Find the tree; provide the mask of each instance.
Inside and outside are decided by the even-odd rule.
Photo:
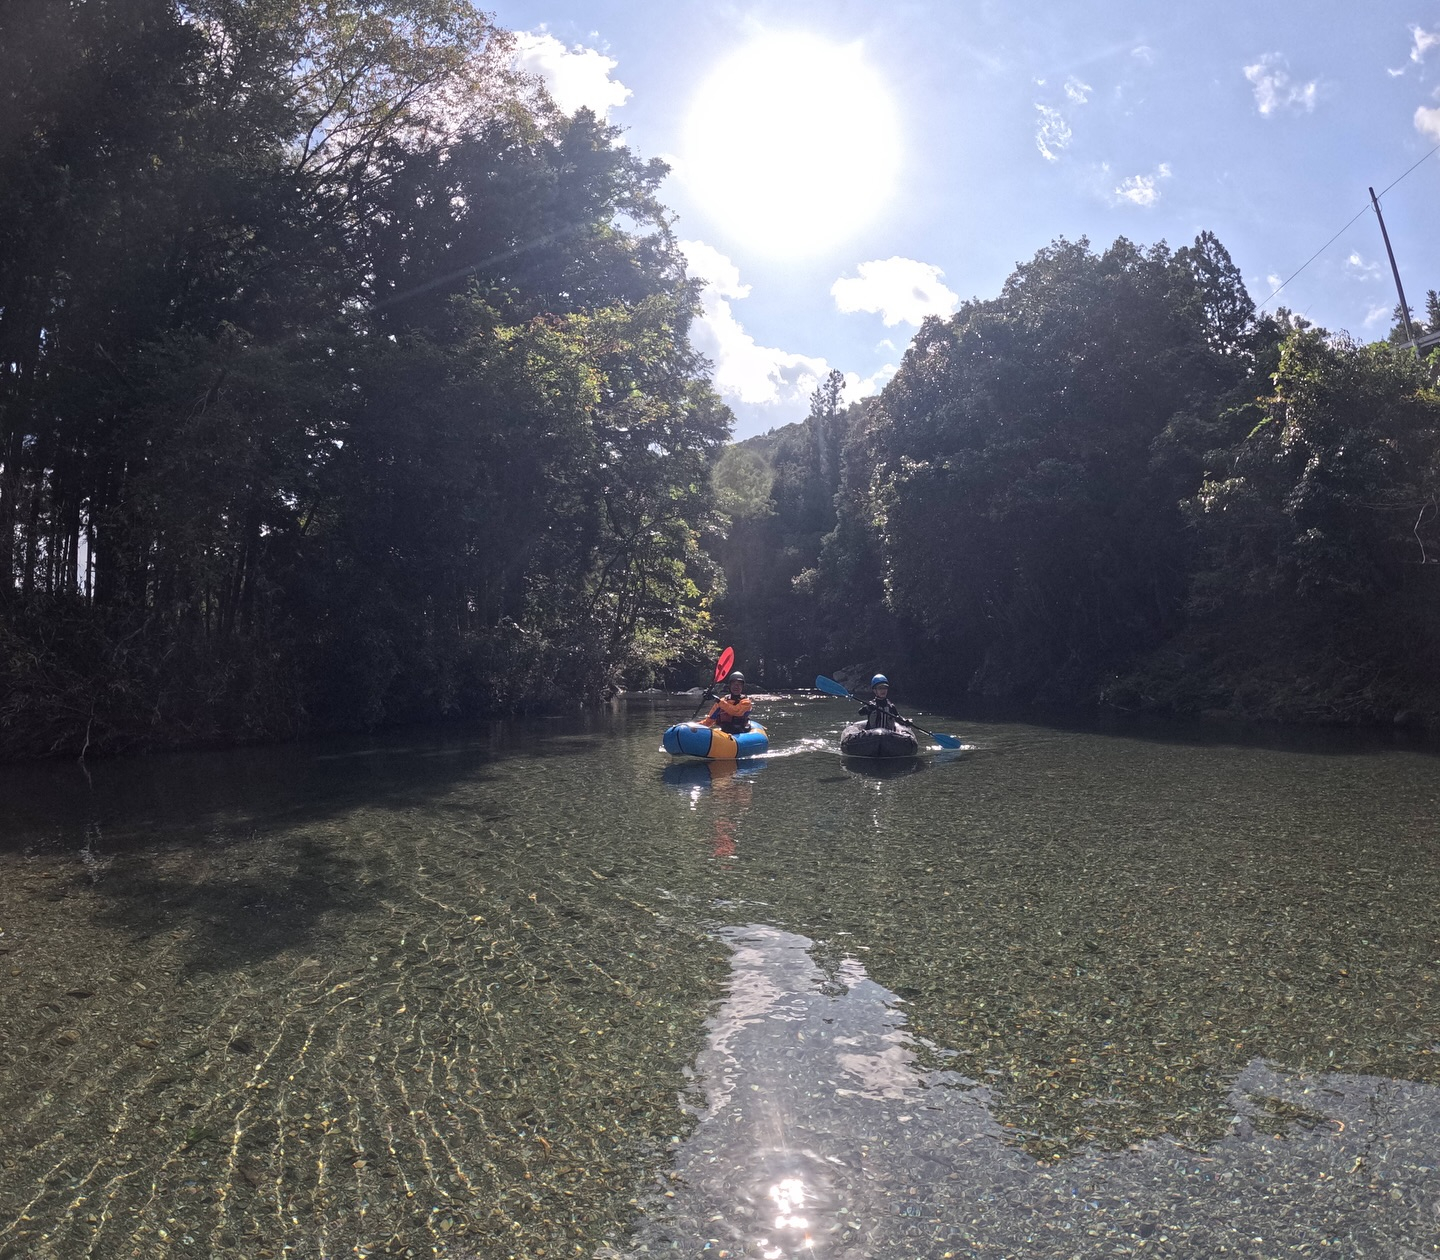
[[[460,0],[350,0],[346,3],[118,0],[103,5],[16,4],[0,15],[0,70],[10,94],[0,139],[0,720],[12,748],[52,749],[221,738],[565,701],[707,646],[713,569],[697,543],[710,511],[705,478],[729,422],[687,340],[695,299],[657,192],[665,167],[638,159],[589,112],[566,118],[509,68],[507,37]]]
[[[967,303],[949,322],[926,321],[880,401],[875,429],[879,498],[892,606],[916,620],[929,640],[945,646],[934,660],[952,684],[1008,695],[1078,697],[1104,672],[1164,638],[1177,625],[1183,603],[1185,546],[1175,462],[1156,448],[1172,418],[1204,410],[1246,378],[1253,360],[1250,304],[1237,271],[1215,238],[1207,235],[1177,254],[1160,245],[1143,251],[1123,239],[1098,256],[1085,243],[1057,242],[1017,269],[995,301]]]
[[[1205,685],[1190,690],[1203,704],[1240,706],[1270,716],[1313,721],[1363,720],[1440,702],[1440,673],[1434,665],[1440,641],[1440,535],[1436,529],[1440,487],[1440,400],[1414,356],[1384,343],[1365,346],[1312,329],[1292,332],[1283,344],[1271,394],[1246,409],[1247,433],[1234,447],[1213,452],[1201,490],[1184,505],[1200,544],[1190,598],[1190,625],[1183,640]]]

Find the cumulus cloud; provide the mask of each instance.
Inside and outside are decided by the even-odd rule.
[[[1072,130],[1059,110],[1043,104],[1037,103],[1035,107],[1039,115],[1035,140],[1038,148],[1046,160],[1054,162],[1059,160],[1059,152],[1069,145],[1073,137]]]
[[[1410,29],[1412,34],[1412,48],[1410,54],[1410,60],[1414,63],[1418,64],[1422,62],[1429,51],[1433,48],[1440,45],[1440,27],[1433,31],[1427,31],[1417,25],[1412,25]]]
[[[854,374],[846,374],[847,397],[852,401],[878,394],[895,375],[898,370],[897,364],[887,363],[868,377],[860,378]]]
[[[1083,105],[1087,103],[1093,88],[1072,75],[1064,82],[1064,90],[1066,95],[1074,104]]]
[[[867,312],[880,314],[886,327],[892,327],[903,322],[918,327],[928,315],[948,315],[954,312],[959,303],[959,296],[942,283],[943,271],[937,266],[898,256],[887,259],[862,262],[858,267],[858,277],[843,277],[836,280],[830,290],[841,313]]]
[[[812,392],[827,376],[832,367],[823,357],[809,356],[759,344],[737,319],[731,302],[750,295],[750,286],[742,283],[738,269],[722,252],[702,241],[680,241],[689,273],[708,282],[701,295],[701,313],[692,328],[693,345],[713,363],[712,383],[725,401],[748,412],[747,418],[778,423],[802,415]],[[889,364],[867,379],[846,372],[846,396],[851,401],[876,393],[896,370]]]
[[[1363,325],[1367,328],[1372,328],[1383,321],[1387,320],[1392,314],[1394,308],[1385,304],[1373,304],[1369,309],[1363,320]]]
[[[1114,190],[1116,197],[1141,207],[1152,207],[1160,198],[1161,192],[1158,186],[1159,181],[1171,177],[1172,171],[1169,163],[1161,163],[1153,174],[1140,174],[1128,177]]]
[[[1358,251],[1352,251],[1345,260],[1344,268],[1347,273],[1366,279],[1374,279],[1382,277],[1382,269],[1377,261],[1365,261]]]
[[[1422,107],[1417,108],[1414,117],[1414,124],[1417,130],[1434,141],[1440,144],[1440,107]]]
[[[741,283],[738,267],[725,255],[709,244],[696,240],[682,240],[677,243],[686,259],[688,274],[692,277],[702,280],[715,295],[722,298],[748,298],[752,287]]]
[[[555,104],[567,115],[587,106],[601,119],[608,118],[609,109],[622,107],[633,93],[622,83],[610,77],[618,62],[598,51],[578,45],[569,49],[559,40],[543,30],[536,32],[517,32],[515,64],[522,71],[542,78]]]
[[[1265,117],[1281,109],[1302,109],[1307,112],[1313,111],[1317,100],[1318,82],[1314,80],[1304,83],[1293,80],[1286,68],[1286,59],[1279,53],[1262,54],[1257,63],[1243,67],[1243,73],[1252,85],[1258,110]]]
[[[823,359],[760,345],[740,324],[727,300],[716,297],[702,298],[703,312],[692,331],[692,339],[697,349],[713,362],[713,386],[725,401],[749,404],[770,405],[803,402],[828,374],[829,364]]]

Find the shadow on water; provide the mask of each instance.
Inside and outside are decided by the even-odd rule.
[[[367,810],[398,821],[419,814],[482,831],[505,826],[512,813],[499,792],[452,802],[453,788],[491,783],[502,762],[587,756],[614,731],[618,716],[611,710],[569,717],[570,732],[550,722],[398,731],[273,746],[122,758],[83,766],[62,762],[0,767],[0,860],[37,863],[15,868],[14,877],[43,870],[42,900],[66,902],[66,914],[81,914],[139,947],[161,933],[175,935],[177,963],[183,974],[228,973],[312,944],[335,915],[363,919],[374,914],[395,873],[385,845],[357,841],[346,821]],[[482,850],[500,842],[476,840]]]
[[[566,717],[575,730],[569,734],[549,723],[486,723],[482,726],[392,731],[377,735],[339,737],[284,745],[159,754],[102,761],[86,766],[57,762],[0,766],[0,853],[65,854],[101,844],[109,854],[159,844],[186,845],[302,827],[367,804],[402,811],[424,804],[456,782],[485,775],[497,761],[521,758],[548,760],[559,754],[584,755],[610,735],[618,715],[601,710]]]
[[[307,944],[325,916],[340,911],[353,914],[374,911],[377,899],[364,877],[362,864],[335,851],[331,846],[311,839],[298,839],[288,847],[283,866],[268,863],[252,873],[236,874],[237,862],[193,876],[187,871],[170,872],[145,862],[120,865],[106,882],[105,899],[95,917],[98,922],[143,943],[180,920],[188,926],[182,970],[189,974],[234,971]]]
[[[874,779],[891,779],[904,777],[921,772],[927,768],[925,760],[918,756],[906,757],[842,757],[841,764],[848,773]]]

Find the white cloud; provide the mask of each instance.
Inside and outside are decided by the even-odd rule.
[[[1243,73],[1253,86],[1257,107],[1260,113],[1267,116],[1278,110],[1295,108],[1313,112],[1318,94],[1318,82],[1313,80],[1302,84],[1292,80],[1286,67],[1286,60],[1281,54],[1268,53],[1262,55],[1257,63],[1243,67]]]
[[[1422,62],[1430,49],[1440,45],[1440,27],[1433,31],[1427,31],[1416,25],[1411,25],[1411,30],[1413,41],[1409,60],[1417,64]]]
[[[1144,174],[1131,176],[1125,179],[1114,191],[1116,197],[1142,207],[1151,207],[1160,199],[1161,193],[1157,185],[1159,180],[1171,178],[1172,169],[1169,163],[1161,163],[1153,174]]]
[[[515,64],[521,71],[540,76],[556,104],[565,114],[572,114],[582,107],[589,107],[600,119],[606,119],[610,109],[623,106],[632,94],[631,89],[610,76],[618,62],[596,50],[577,45],[572,50],[543,29],[537,32],[517,32]]]
[[[824,380],[831,368],[825,359],[760,345],[740,324],[729,300],[747,297],[751,287],[741,283],[738,269],[724,254],[701,241],[680,242],[692,274],[709,281],[701,296],[701,313],[692,329],[692,342],[713,363],[712,385],[728,403],[771,408],[808,404],[809,394]],[[861,387],[859,376],[847,375],[847,386]]]
[[[1383,321],[1387,321],[1392,314],[1393,308],[1385,304],[1376,304],[1371,306],[1363,320],[1363,325],[1367,328],[1371,328]]]
[[[738,267],[726,256],[717,249],[701,241],[682,240],[677,243],[686,258],[688,275],[705,282],[710,292],[721,298],[743,298],[749,296],[752,287],[741,283]]]
[[[1117,196],[1143,207],[1151,206],[1158,201],[1160,194],[1156,187],[1155,176],[1137,175],[1126,178],[1115,190]]]
[[[1068,98],[1077,105],[1085,105],[1093,88],[1072,75],[1064,82],[1064,90]]]
[[[713,362],[713,386],[724,399],[740,403],[769,405],[803,402],[828,373],[830,365],[823,359],[759,345],[737,320],[728,300],[707,296],[702,299],[702,315],[693,328],[692,338],[697,349]]]
[[[1382,274],[1381,268],[1378,262],[1368,262],[1356,251],[1351,251],[1344,263],[1344,269],[1350,274],[1367,279],[1373,279],[1380,278]]]
[[[894,376],[898,370],[897,364],[887,363],[871,375],[863,379],[853,374],[846,374],[847,395],[851,401],[878,394]]]
[[[1440,107],[1422,107],[1417,108],[1414,118],[1414,124],[1417,130],[1435,141],[1440,143]]]
[[[1037,103],[1035,107],[1040,117],[1036,133],[1036,145],[1047,161],[1058,161],[1060,151],[1069,145],[1073,137],[1071,128],[1059,111],[1052,107]]]
[[[1279,289],[1283,283],[1283,279],[1280,275],[1273,273],[1268,273],[1265,278],[1270,291],[1272,293]]]
[[[1146,65],[1150,65],[1154,63],[1155,57],[1155,53],[1153,49],[1145,45],[1140,45],[1131,50],[1131,56]]]
[[[843,277],[836,280],[830,290],[841,313],[867,312],[880,314],[886,327],[892,327],[903,322],[918,327],[928,315],[947,315],[954,312],[959,303],[959,296],[941,282],[942,270],[936,266],[897,256],[884,260],[867,261],[858,265],[859,277]]]

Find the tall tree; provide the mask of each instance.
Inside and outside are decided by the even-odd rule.
[[[728,423],[686,338],[695,298],[657,193],[664,166],[638,160],[589,112],[568,119],[509,67],[509,39],[461,0],[197,0],[110,0],[98,5],[15,4],[0,14],[0,75],[9,97],[0,144],[0,726],[27,748],[199,738],[513,706],[597,691],[624,668],[651,670],[705,640],[710,569],[696,542],[706,516],[705,473]]]
[[[1177,505],[1184,492],[1154,448],[1173,418],[1209,406],[1246,377],[1251,360],[1249,299],[1229,257],[1213,236],[1183,250],[1141,249],[1122,239],[1100,255],[1083,242],[1057,242],[1017,269],[995,301],[967,303],[950,321],[927,320],[881,399],[876,425],[886,557],[893,601],[945,650],[935,661],[953,684],[1017,697],[1081,695],[1098,676],[1175,629],[1185,591],[1183,523]]]

